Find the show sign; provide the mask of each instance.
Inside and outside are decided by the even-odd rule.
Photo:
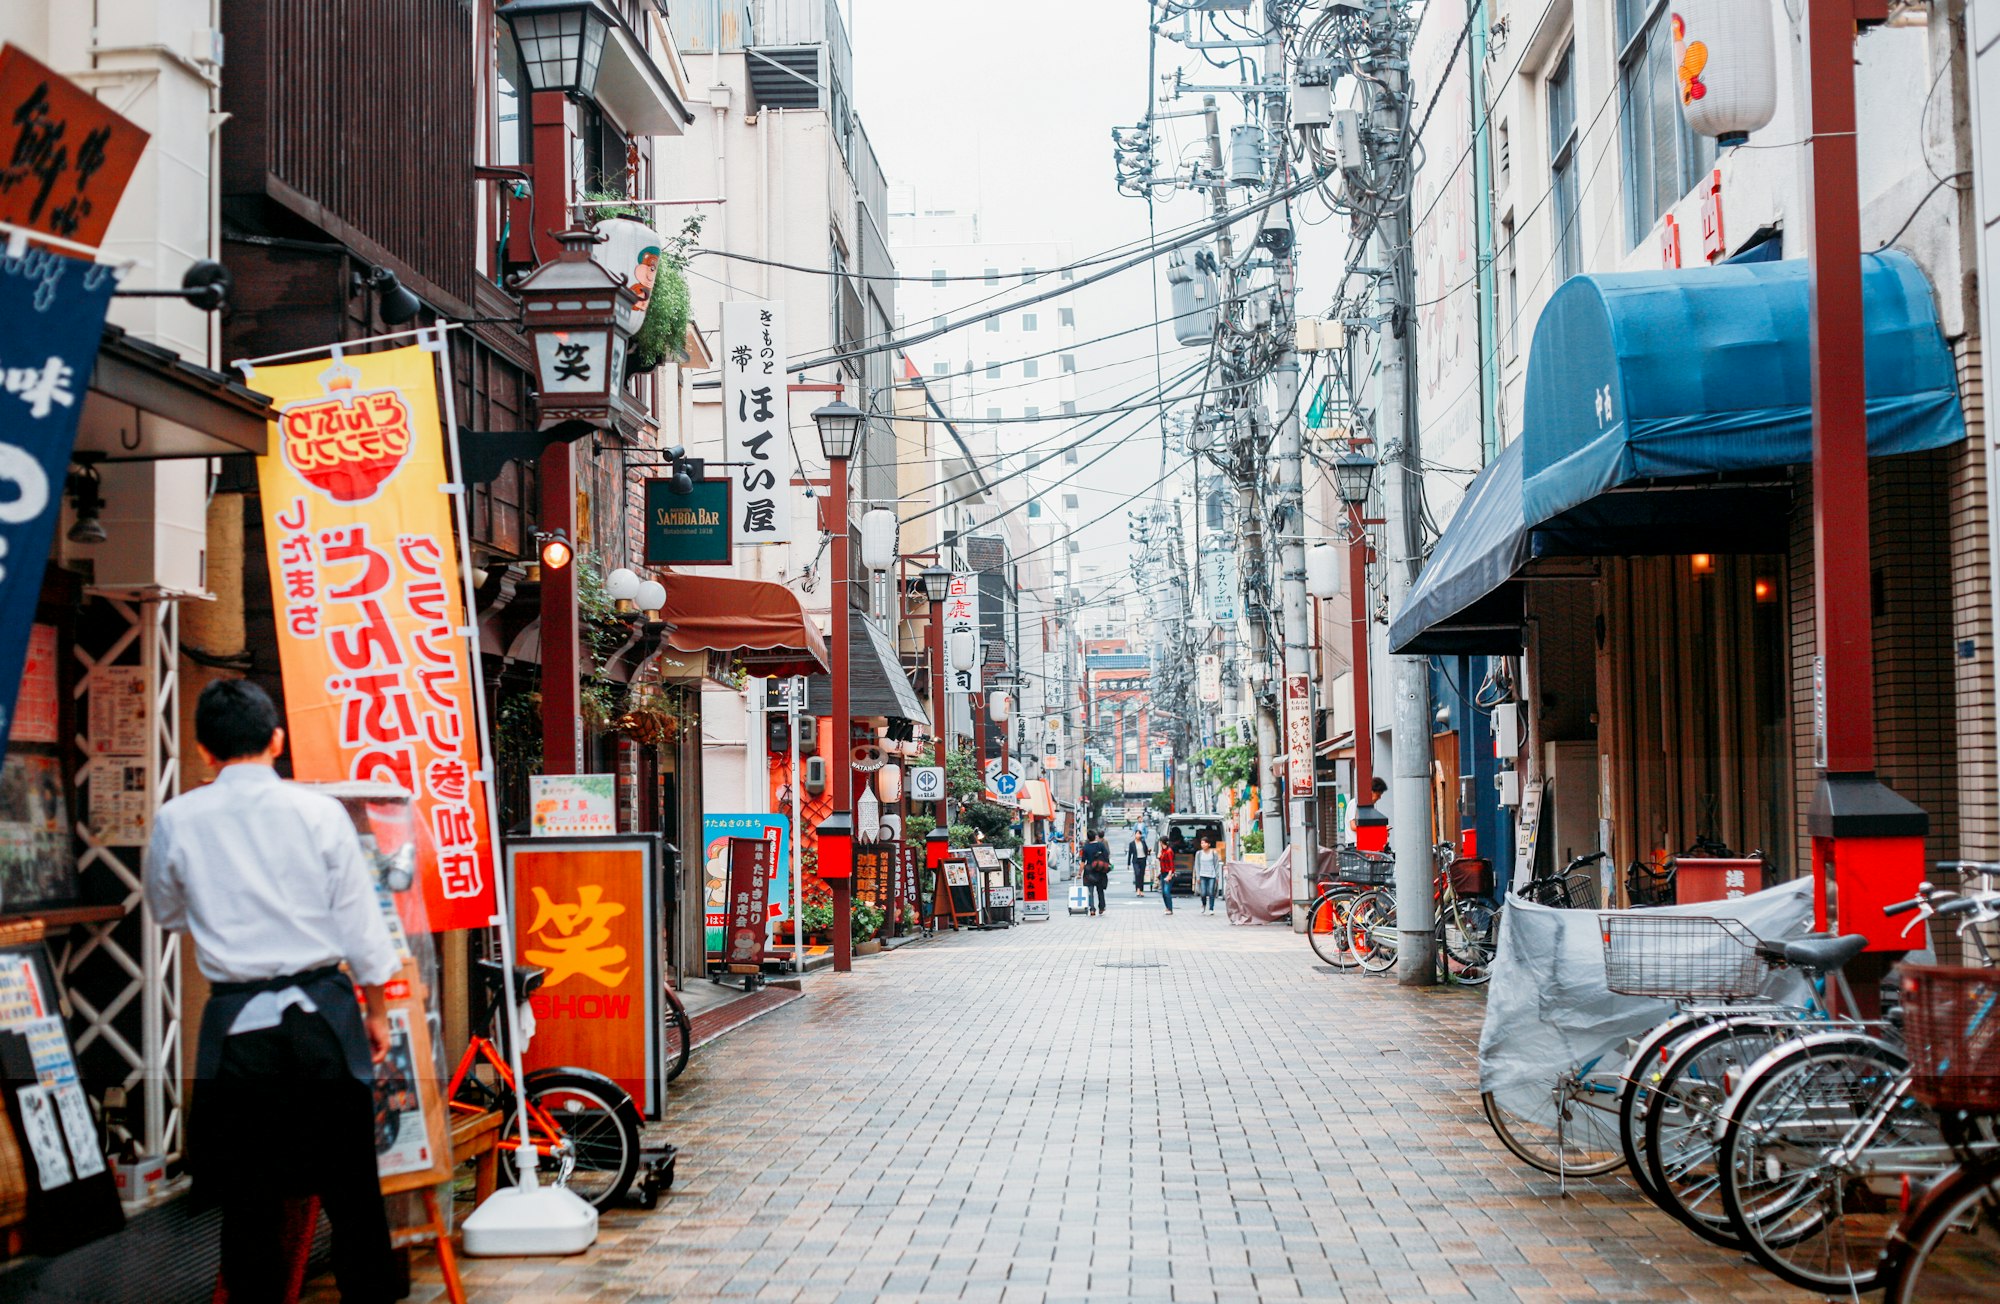
[[[435,353],[415,345],[376,353],[243,369],[278,411],[268,454],[258,460],[266,542],[294,775],[306,781],[371,780],[395,783],[416,795],[418,860],[429,924],[434,932],[486,927],[495,911],[494,861],[480,753],[452,499],[438,489],[451,481],[438,413]]]

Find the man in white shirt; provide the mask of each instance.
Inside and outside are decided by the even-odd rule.
[[[340,803],[280,779],[273,767],[286,739],[270,696],[245,680],[208,684],[195,707],[195,731],[201,757],[217,772],[213,782],[166,803],[155,820],[145,871],[146,901],[161,928],[189,933],[211,990],[199,1034],[190,1154],[199,1178],[223,1203],[222,1272],[233,1304],[282,1300],[287,1276],[281,1227],[285,1197],[318,1195],[332,1222],[334,1270],[343,1302],[393,1301],[403,1294],[392,1252],[376,1164],[374,1068],[390,1047],[384,988],[401,966],[378,902],[375,879]]]

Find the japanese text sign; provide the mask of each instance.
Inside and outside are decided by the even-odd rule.
[[[658,924],[654,903],[654,838],[509,839],[507,854],[519,961],[548,971],[531,1004],[537,1026],[522,1055],[527,1070],[574,1064],[585,1064],[610,1077],[631,1093],[646,1115],[657,1118],[662,1104],[657,1060]]]
[[[1287,757],[1288,794],[1294,799],[1312,796],[1315,775],[1310,682],[1309,675],[1289,675],[1285,682],[1284,722]]]
[[[269,454],[259,460],[267,547],[294,774],[305,781],[376,780],[397,783],[414,794],[419,826],[418,861],[430,926],[435,932],[486,926],[494,910],[493,867],[457,550],[453,535],[451,499],[438,489],[449,480],[437,408],[433,353],[416,346],[363,356],[257,368],[253,381],[278,408]]]
[[[948,691],[976,693],[982,691],[982,674],[979,662],[980,594],[977,574],[970,572],[955,572],[950,579],[943,613]]]
[[[0,740],[8,734],[77,429],[115,279],[110,269],[32,248],[20,258],[0,258]]]
[[[647,565],[728,565],[732,560],[732,480],[695,480],[689,493],[674,493],[672,479],[654,478],[644,481],[644,560]]]
[[[1027,844],[1020,849],[1023,879],[1022,905],[1023,920],[1047,920],[1050,914],[1048,864],[1048,847],[1044,844]]]
[[[108,108],[102,101],[11,45],[0,49],[0,198],[0,220],[90,246],[100,244],[149,137],[147,132]]]
[[[793,537],[791,480],[795,471],[789,409],[783,306],[776,301],[733,301],[722,304],[722,375],[726,457],[735,480],[734,538],[737,544],[784,543]]]
[[[616,834],[615,789],[616,776],[609,774],[530,776],[531,836]]]
[[[790,899],[789,818],[778,814],[735,814],[710,812],[703,815],[702,832],[705,878],[705,951],[709,957],[718,959],[723,955],[729,918],[729,849],[733,841],[744,838],[762,839],[770,845],[771,884],[767,896],[767,915],[774,918],[788,915]]]
[[[731,838],[728,850],[729,878],[724,962],[731,972],[759,972],[770,928],[767,911],[773,869],[772,842],[762,838]]]

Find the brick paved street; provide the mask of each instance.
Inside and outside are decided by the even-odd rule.
[[[1381,980],[1319,971],[1302,940],[1279,928],[1248,928],[1115,895],[1108,919],[1065,918],[999,933],[958,935],[859,962],[852,976],[813,978],[806,997],[730,1035],[698,1056],[672,1109],[668,1134],[682,1149],[679,1183],[656,1210],[611,1213],[595,1250],[576,1259],[468,1263],[474,1301],[845,1300],[1701,1300],[1804,1299],[1730,1253],[1696,1241],[1618,1179],[1564,1199],[1501,1150],[1479,1113],[1472,1062],[1483,1002],[1467,990],[1410,993]]]

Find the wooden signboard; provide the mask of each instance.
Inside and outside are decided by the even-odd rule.
[[[857,846],[854,856],[853,900],[882,905],[889,900],[893,884],[895,850],[892,844],[863,849]]]
[[[933,915],[938,922],[947,922],[954,928],[978,924],[979,915],[972,868],[955,853],[940,866],[935,881]]]
[[[522,1055],[525,1071],[579,1063],[606,1074],[629,1092],[648,1118],[657,1118],[663,1105],[658,1044],[660,986],[656,878],[659,840],[650,834],[611,837],[542,837],[507,842],[505,857],[513,903],[518,960],[549,970],[531,1003],[537,1027]]]
[[[0,47],[0,121],[6,124],[6,152],[14,164],[10,172],[0,172],[0,220],[91,246],[100,244],[148,139],[148,133],[107,106],[95,96],[13,46]]]

